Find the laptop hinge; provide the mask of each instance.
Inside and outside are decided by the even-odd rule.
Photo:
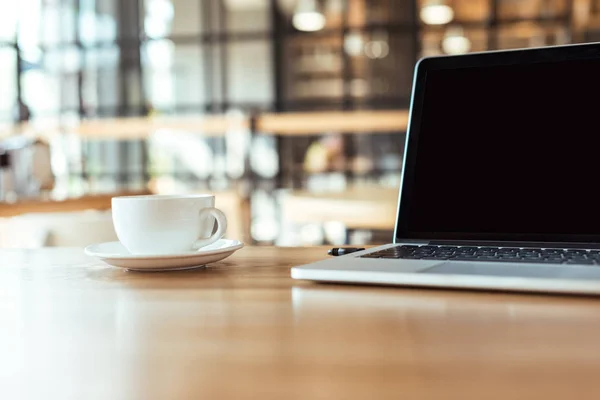
[[[467,246],[485,246],[508,247],[524,247],[547,248],[563,248],[586,249],[600,249],[600,243],[585,243],[563,242],[535,242],[519,241],[509,242],[503,241],[459,240],[431,240],[426,242],[432,245],[444,245]]]

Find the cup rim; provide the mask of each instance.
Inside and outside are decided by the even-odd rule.
[[[161,200],[173,200],[194,199],[198,199],[215,197],[215,194],[170,194],[168,195],[142,195],[120,196],[116,196],[112,198],[112,201],[125,200],[148,200],[152,201]]]

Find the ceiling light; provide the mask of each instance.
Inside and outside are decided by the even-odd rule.
[[[267,0],[225,0],[224,2],[227,8],[228,9],[236,11],[241,11],[260,10],[265,9],[269,6]]]
[[[386,57],[389,53],[389,45],[384,41],[370,41],[365,46],[364,51],[368,58],[373,59],[382,59]]]
[[[462,28],[458,27],[454,27],[448,29],[442,41],[442,48],[446,54],[462,54],[466,53],[470,50],[471,46],[471,41],[466,37]]]
[[[326,23],[326,19],[323,13],[319,9],[316,0],[303,0],[299,1],[295,12],[292,19],[292,24],[297,30],[309,32],[319,31],[319,30],[323,29]]]
[[[174,6],[170,0],[153,0],[147,3],[147,15],[151,16],[154,18],[159,18],[165,20],[169,20],[173,19],[174,15]]]
[[[293,17],[292,23],[297,30],[311,32],[320,30],[324,28],[325,24],[325,19],[324,15],[318,12],[305,12],[301,13],[296,13]]]
[[[344,49],[348,55],[353,56],[359,56],[363,51],[364,46],[364,42],[362,37],[360,33],[354,32],[353,33],[349,33],[345,36],[344,41]]]
[[[431,0],[426,3],[421,9],[420,16],[422,21],[427,24],[432,25],[441,25],[449,23],[454,18],[454,14],[453,9],[449,6],[443,1],[439,0]]]

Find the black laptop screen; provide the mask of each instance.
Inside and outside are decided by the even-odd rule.
[[[444,238],[443,232],[473,233],[473,240],[481,233],[488,239],[505,239],[510,235],[516,240],[536,240],[565,235],[600,235],[600,60],[577,60],[549,63],[431,70],[426,74],[421,118],[407,227],[408,232],[429,232]]]

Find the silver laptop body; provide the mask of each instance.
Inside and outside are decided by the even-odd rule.
[[[582,294],[600,294],[600,197],[596,188],[600,182],[600,136],[594,99],[600,90],[600,44],[584,44],[424,58],[415,67],[409,124],[406,135],[404,164],[393,243],[346,255],[292,268],[291,278],[314,281],[447,288],[482,289]]]

